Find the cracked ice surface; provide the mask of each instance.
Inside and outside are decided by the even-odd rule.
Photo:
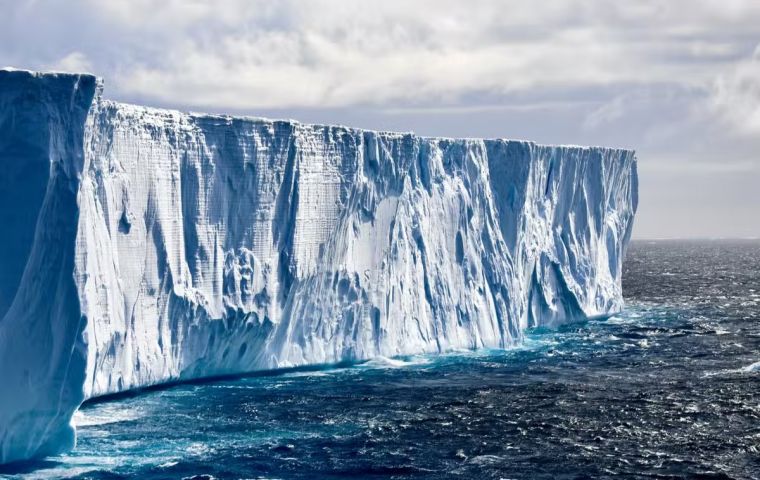
[[[622,308],[621,267],[637,204],[636,161],[631,150],[538,145],[525,141],[432,138],[284,121],[192,114],[122,104],[103,99],[99,80],[89,75],[47,74],[0,70],[0,221],[6,229],[0,254],[0,463],[59,452],[73,446],[72,415],[85,398],[171,381],[273,368],[469,348],[509,346],[519,341],[524,328],[613,314]]]

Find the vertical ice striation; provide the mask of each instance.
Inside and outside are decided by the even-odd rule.
[[[524,328],[612,314],[622,308],[621,267],[637,204],[636,162],[632,151],[600,148],[542,146],[523,141],[432,138],[284,121],[191,114],[122,104],[102,99],[94,76],[0,71],[0,220],[7,230],[0,253],[0,463],[69,449],[74,437],[68,421],[83,399],[169,381],[281,367],[466,348],[506,347],[519,341]]]

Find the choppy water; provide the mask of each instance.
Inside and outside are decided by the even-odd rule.
[[[32,477],[121,478],[178,478],[207,475],[219,478],[607,478],[760,478],[760,242],[638,242],[630,248],[623,281],[628,311],[607,320],[571,325],[559,331],[532,331],[520,349],[377,361],[345,368],[294,371],[211,383],[179,386],[87,406],[78,415],[79,445],[74,453],[3,473]]]

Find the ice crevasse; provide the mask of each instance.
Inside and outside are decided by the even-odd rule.
[[[102,82],[92,75],[40,73],[0,69],[0,367],[0,463],[56,454],[74,446],[73,412],[88,398],[173,381],[267,369],[470,348],[507,347],[519,341],[525,328],[613,314],[622,308],[621,269],[637,206],[636,160],[632,150],[540,145],[527,141],[433,138],[267,119],[191,114],[119,103],[102,98]]]

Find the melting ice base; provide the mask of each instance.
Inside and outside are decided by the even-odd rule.
[[[636,164],[632,151],[600,148],[540,146],[530,142],[502,140],[455,140],[276,121],[190,114],[115,103],[102,98],[98,81],[93,76],[0,71],[0,222],[9,229],[0,252],[0,354],[4,387],[0,392],[0,463],[59,452],[74,445],[71,417],[83,399],[162,383],[275,368],[515,345],[525,329],[612,314],[623,308],[619,276],[637,202]]]

